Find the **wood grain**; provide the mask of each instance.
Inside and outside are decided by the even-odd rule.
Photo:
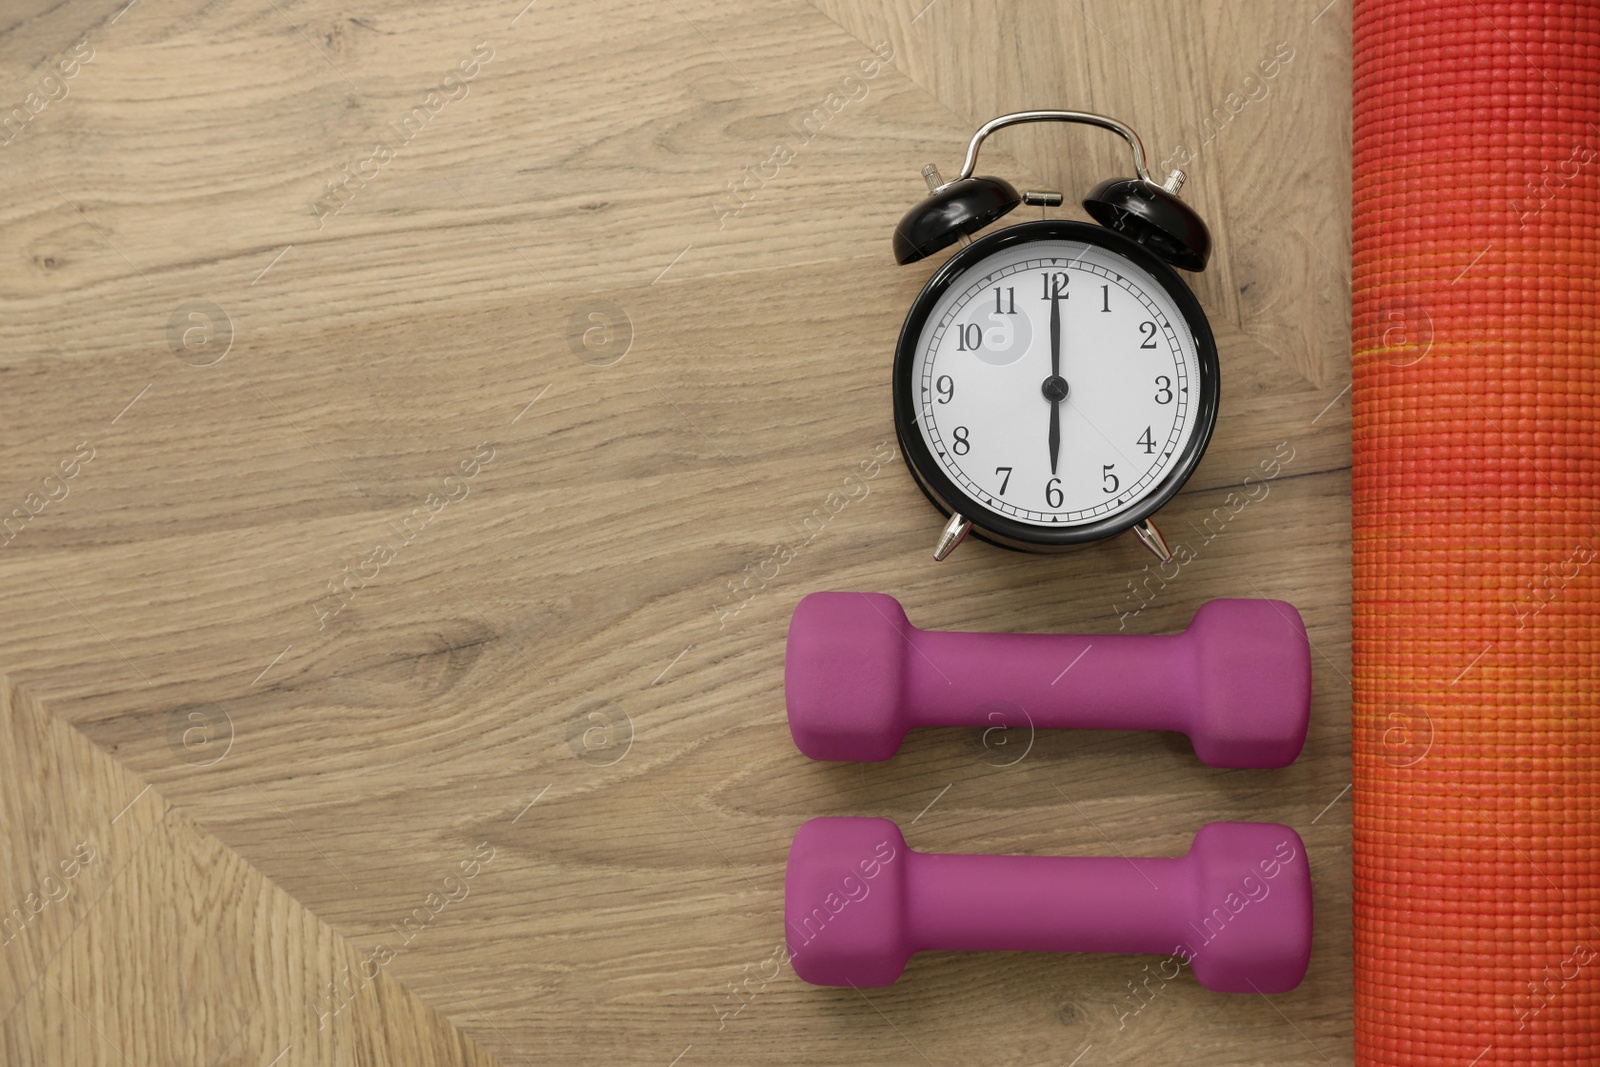
[[[481,3],[372,9],[322,0],[159,4],[79,0],[17,9],[0,28],[0,117],[86,40],[94,54],[1,150],[0,515],[25,510],[0,536],[6,724],[1,905],[24,900],[85,839],[98,854],[0,957],[0,1028],[8,1062],[435,1062],[712,1063],[1124,1061],[1164,1056],[1201,1064],[1349,1061],[1348,582],[1348,12],[1252,3],[1232,14],[1141,5],[746,2]],[[1186,167],[1217,252],[1195,285],[1216,327],[1224,371],[1223,419],[1200,470],[1162,518],[1196,560],[1165,581],[1131,540],[1046,559],[967,545],[941,566],[928,559],[939,522],[894,454],[887,376],[895,331],[930,268],[893,265],[888,230],[919,194],[922,163],[953,167],[976,123],[1015,106],[1089,106],[1130,120],[1159,160],[1219,106],[1229,119]],[[1144,986],[1146,958],[927,954],[889,989],[827,991],[774,971],[787,845],[798,823],[819,813],[893,816],[922,850],[1171,855],[1208,819],[1272,819],[1296,826],[1310,847],[1318,902],[1316,951],[1306,984],[1281,998],[1220,997],[1184,979]],[[979,731],[923,731],[881,766],[813,765],[792,748],[781,699],[783,633],[797,597],[823,587],[893,593],[922,627],[1170,633],[1211,596],[1283,596],[1302,608],[1316,649],[1315,715],[1305,756],[1279,772],[1202,768],[1181,737],[1092,733],[987,740]],[[1011,130],[984,154],[984,169],[1069,194],[1124,168],[1113,141]],[[1229,114],[1228,96],[1284,41],[1294,53],[1248,104]],[[1271,456],[1289,456],[1266,496],[1234,511],[1228,495]],[[782,144],[794,157],[739,204],[729,191]],[[306,992],[350,985],[325,1025]]]

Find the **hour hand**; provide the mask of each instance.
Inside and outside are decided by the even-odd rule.
[[[1051,407],[1049,433],[1050,467],[1053,476],[1057,475],[1057,470],[1060,447],[1060,404],[1052,403]]]
[[[1061,406],[1069,394],[1069,384],[1058,375],[1053,374],[1042,383],[1042,393],[1050,404],[1050,421],[1048,442],[1052,476],[1056,474],[1059,460],[1061,431],[1060,426]]]

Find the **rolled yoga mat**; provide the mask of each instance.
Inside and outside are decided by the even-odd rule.
[[[1592,3],[1432,3],[1421,0],[1357,0],[1354,15],[1353,511],[1355,1032],[1358,1063],[1407,1065],[1600,1064],[1600,471],[1600,7]]]

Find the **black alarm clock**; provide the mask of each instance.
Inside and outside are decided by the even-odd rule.
[[[1133,130],[1112,118],[1078,111],[1029,111],[999,116],[976,131],[958,177],[945,183],[932,163],[923,170],[931,195],[905,215],[894,234],[894,253],[901,265],[917,261],[959,241],[964,246],[934,273],[913,304],[898,339],[893,375],[895,425],[902,453],[922,492],[949,519],[933,553],[941,561],[968,535],[1008,548],[1038,552],[1061,551],[1131,530],[1164,562],[1172,556],[1151,518],[1194,473],[1212,433],[1219,405],[1219,365],[1212,331],[1195,296],[1173,268],[1199,272],[1207,263],[1211,239],[1204,222],[1178,197],[1185,175],[1176,169],[1160,184],[1147,174],[1141,142]],[[1089,124],[1116,132],[1131,146],[1137,178],[1111,178],[1095,186],[1081,202],[1094,223],[1044,218],[1004,227],[973,241],[969,237],[1022,204],[1059,206],[1061,193],[1018,191],[999,177],[972,175],[981,143],[1006,125],[1041,121]]]

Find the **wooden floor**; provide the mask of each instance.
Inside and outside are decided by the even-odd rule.
[[[1349,13],[1347,4],[980,3],[975,0],[614,0],[385,5],[316,0],[11,0],[0,17],[0,535],[0,698],[0,1059],[9,1064],[577,1063],[582,1064],[1319,1064],[1351,1060],[1349,833]],[[1197,558],[1165,583],[1130,539],[1064,557],[1025,557],[970,543],[938,566],[928,556],[940,523],[894,453],[887,374],[898,325],[931,266],[896,267],[888,238],[931,160],[952,173],[974,127],[1002,110],[1076,106],[1120,116],[1142,132],[1155,164],[1183,165],[1217,251],[1195,285],[1216,327],[1224,369],[1223,412],[1210,453],[1162,522]],[[806,987],[778,956],[786,849],[797,825],[819,813],[892,816],[919,850],[1172,856],[1209,819],[1267,819],[1294,825],[1309,845],[1318,905],[1312,971],[1299,990],[1268,1000],[1153,979],[1140,956],[922,955],[895,987],[863,992]],[[823,587],[892,592],[922,627],[1171,633],[1211,596],[1275,596],[1300,605],[1316,648],[1312,736],[1299,763],[1271,773],[1209,770],[1176,735],[1053,734],[1001,747],[977,731],[922,731],[884,765],[820,765],[798,755],[785,727],[781,682],[784,630],[796,599]],[[995,138],[983,169],[1076,198],[1129,165],[1110,135],[1028,127]],[[1272,456],[1287,457],[1267,496],[1235,510],[1228,495]]]

